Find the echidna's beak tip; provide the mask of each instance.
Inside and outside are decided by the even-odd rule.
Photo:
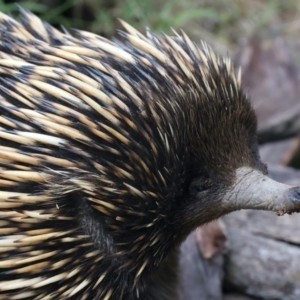
[[[294,187],[290,189],[288,193],[288,196],[291,201],[295,203],[295,205],[299,205],[299,210],[300,208],[300,187]]]

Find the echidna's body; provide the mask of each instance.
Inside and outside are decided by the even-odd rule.
[[[112,42],[90,33],[78,31],[77,38],[59,32],[29,13],[22,11],[22,25],[6,15],[0,14],[0,113],[0,226],[0,299],[156,299],[176,299],[176,270],[178,246],[195,227],[236,209],[251,207],[276,210],[282,212],[296,208],[291,200],[274,203],[267,196],[259,195],[264,199],[253,204],[235,184],[240,175],[257,181],[265,170],[259,159],[255,138],[256,122],[254,113],[240,86],[240,79],[235,77],[231,63],[228,59],[219,60],[204,44],[201,49],[186,37],[158,37],[151,32],[145,37],[126,24],[125,43]],[[291,191],[285,186],[280,186],[276,191],[282,200]],[[245,202],[240,202],[237,196],[240,191]]]

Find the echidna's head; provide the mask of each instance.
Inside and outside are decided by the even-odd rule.
[[[189,41],[187,37],[172,39],[168,37],[160,38],[149,33],[149,40],[138,35],[132,36],[124,34],[131,45],[124,49],[134,56],[140,57],[132,62],[120,62],[108,60],[111,84],[118,89],[116,96],[120,98],[107,111],[113,120],[101,120],[108,138],[102,151],[95,153],[94,159],[98,164],[98,170],[91,180],[95,196],[84,199],[82,209],[82,227],[97,242],[101,244],[103,233],[109,237],[108,248],[112,255],[119,254],[120,269],[134,270],[135,281],[144,273],[159,265],[171,250],[183,240],[193,229],[222,215],[241,208],[273,209],[279,211],[285,211],[286,207],[283,202],[273,203],[273,196],[278,193],[281,200],[289,193],[286,186],[281,186],[272,192],[273,185],[264,177],[267,172],[266,166],[259,159],[256,136],[256,117],[249,101],[241,88],[240,75],[236,76],[228,58],[220,59],[204,44],[202,50]],[[289,208],[293,208],[293,204],[289,203]]]
[[[230,59],[219,59],[205,44],[199,47],[190,41],[187,36],[173,38],[166,36],[158,37],[149,31],[147,38],[125,23],[125,43],[108,41],[89,33],[78,32],[79,39],[58,32],[29,13],[23,11],[23,25],[0,13],[1,29],[0,62],[1,124],[0,136],[1,182],[0,201],[5,228],[21,231],[19,237],[8,231],[1,245],[15,247],[16,260],[8,260],[9,280],[16,274],[23,274],[30,280],[0,286],[0,293],[13,290],[17,293],[24,287],[31,287],[33,295],[49,295],[50,289],[54,298],[68,297],[104,299],[121,299],[136,288],[193,229],[226,213],[243,208],[269,209],[281,213],[296,210],[300,196],[299,189],[276,183],[265,177],[267,170],[260,160],[256,140],[256,118],[250,103],[241,89],[240,75],[235,76]],[[42,253],[37,259],[37,271],[29,265],[35,253]],[[18,269],[17,263],[23,264],[24,268]],[[30,246],[20,251],[19,246]]]

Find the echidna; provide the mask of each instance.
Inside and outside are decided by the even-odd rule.
[[[242,91],[240,73],[236,76],[229,58],[218,58],[206,44],[196,45],[184,34],[171,37],[166,35],[158,36],[148,30],[146,37],[124,22],[125,32],[120,32],[125,41],[110,41],[94,34],[75,30],[75,37],[67,32],[60,32],[29,12],[21,9],[21,24],[5,14],[0,14],[0,113],[0,226],[0,299],[96,299],[111,300],[130,299],[157,300],[176,299],[178,247],[190,232],[198,226],[235,210],[246,208],[273,210],[280,214],[299,210],[300,190],[273,181],[266,177],[266,166],[260,161],[256,138],[256,116],[247,97]]]

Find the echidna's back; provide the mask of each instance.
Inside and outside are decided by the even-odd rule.
[[[142,92],[146,94],[151,86],[153,93],[162,91],[163,86],[158,87],[157,82],[165,80],[166,71],[158,62],[172,63],[152,45],[148,53],[142,51],[143,47],[151,45],[125,23],[131,33],[126,38],[138,47],[119,45],[91,33],[77,32],[80,39],[76,39],[67,33],[63,34],[28,12],[21,10],[22,24],[4,14],[0,14],[0,152],[0,217],[1,230],[0,249],[0,299],[89,299],[100,297],[106,300],[113,296],[117,299],[121,292],[110,288],[109,270],[111,264],[110,259],[105,259],[100,249],[106,248],[104,244],[98,249],[92,247],[87,235],[81,229],[85,220],[78,218],[78,208],[87,209],[73,193],[82,190],[91,204],[104,215],[110,214],[110,199],[115,199],[116,186],[125,180],[130,183],[133,179],[130,173],[132,162],[138,168],[142,163],[139,154],[129,150],[124,156],[124,149],[134,144],[133,136],[142,146],[145,142],[148,148],[157,151],[154,146],[148,144],[150,129],[146,130],[141,119],[136,118],[137,125],[131,120],[138,115],[143,104],[137,91],[141,87],[147,87]],[[100,202],[94,198],[95,185],[102,186],[104,198]],[[113,166],[122,154],[122,166]],[[146,153],[140,146],[144,156],[142,160],[147,160]],[[100,174],[95,184],[96,174]],[[143,107],[144,112],[150,108]]]
[[[194,127],[201,122],[202,107],[209,111],[209,97],[215,87],[215,112],[225,115],[218,107],[231,107],[231,100],[237,108],[240,101],[250,112],[250,105],[241,95],[239,78],[235,77],[230,61],[225,59],[220,63],[212,52],[204,44],[203,51],[186,37],[156,37],[151,31],[146,38],[127,24],[123,24],[128,33],[122,33],[126,42],[112,42],[93,34],[81,31],[75,32],[78,38],[58,31],[28,12],[21,10],[21,24],[4,14],[0,14],[0,259],[0,299],[125,299],[131,291],[137,298],[139,293],[139,281],[143,273],[161,263],[174,242],[173,237],[164,236],[161,230],[168,230],[165,211],[171,211],[166,200],[177,188],[173,174],[180,174],[188,156],[186,144],[198,143],[198,136],[203,127]],[[223,81],[213,79],[221,74]],[[212,123],[219,118],[211,118],[206,114]]]

